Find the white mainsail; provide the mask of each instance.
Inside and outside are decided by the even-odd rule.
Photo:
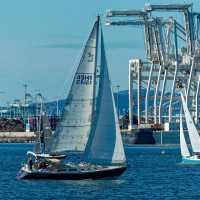
[[[82,158],[83,162],[90,162],[93,164],[104,164],[121,163],[125,163],[126,159],[124,150],[120,131],[119,126],[114,100],[112,88],[107,63],[102,32],[101,33],[101,67],[99,88],[96,109],[93,122],[91,131],[85,151]]]
[[[42,100],[41,98],[41,111],[42,123],[43,127],[44,141],[44,151],[46,152],[48,149],[53,136],[52,133],[52,132],[49,120]]]
[[[187,144],[185,138],[183,130],[182,119],[182,111],[181,109],[180,118],[180,139],[181,153],[183,157],[187,157],[190,156],[190,155]]]
[[[181,94],[182,102],[185,115],[187,127],[188,128],[188,132],[190,139],[191,145],[194,153],[199,152],[200,152],[200,140],[199,133],[198,133],[196,128],[191,117],[185,101],[183,96],[181,92]]]
[[[84,151],[90,133],[91,127],[91,122],[93,113],[94,103],[94,98],[96,69],[97,49],[98,39],[99,17],[95,23],[91,33],[84,50],[82,57],[75,75],[74,80],[67,98],[65,106],[60,120],[57,127],[53,138],[49,148],[49,153],[55,153],[65,151]]]

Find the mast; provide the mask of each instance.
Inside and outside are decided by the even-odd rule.
[[[96,83],[96,79],[97,65],[97,61],[98,55],[97,57],[98,53],[98,43],[99,39],[98,41],[99,33],[99,31],[100,17],[101,16],[97,15],[97,20],[98,24],[97,29],[97,37],[96,35],[97,39],[96,48],[97,46],[96,51],[95,64],[95,68],[94,73],[95,81]],[[96,94],[96,85],[94,82],[93,95],[93,109],[92,107],[93,111],[92,113],[94,113],[95,108]]]

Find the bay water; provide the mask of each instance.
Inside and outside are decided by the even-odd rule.
[[[0,146],[0,199],[200,199],[200,164],[181,164],[181,155],[179,145],[175,146],[133,145],[126,145],[125,150],[127,159],[131,165],[120,177],[110,179],[94,180],[17,180],[16,175],[21,167],[21,162],[26,162],[27,157],[26,155],[27,151],[33,149],[33,144],[6,144],[2,143]],[[165,150],[165,154],[161,153]]]

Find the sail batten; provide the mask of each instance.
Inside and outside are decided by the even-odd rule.
[[[75,150],[80,151],[84,151],[89,135],[91,127],[91,123],[94,105],[94,96],[95,88],[94,90],[96,75],[96,67],[97,51],[98,37],[99,17],[94,25],[86,45],[85,46],[82,57],[76,72],[70,91],[68,95],[64,109],[60,120],[57,127],[53,138],[49,148],[49,153],[56,153],[58,152]]]
[[[187,127],[188,128],[188,132],[192,148],[194,153],[200,152],[200,140],[199,133],[198,133],[193,121],[191,117],[185,101],[183,96],[181,92],[182,103],[185,115]]]
[[[89,137],[85,151],[82,158],[83,162],[90,162],[93,164],[114,164],[125,163],[126,159],[125,155],[119,127],[114,100],[107,63],[107,59],[106,57],[102,31],[101,31],[101,66],[99,88],[97,102],[96,110],[94,115],[94,119],[93,119],[91,132]]]

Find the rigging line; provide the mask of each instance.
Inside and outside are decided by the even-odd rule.
[[[75,66],[79,56],[83,49],[83,45],[81,49],[79,52],[73,65],[64,83],[62,89],[61,89],[59,94],[58,97],[60,97],[64,89],[71,74]],[[53,108],[51,112],[52,115],[52,113],[54,108],[57,102],[55,101]]]
[[[82,51],[83,53],[83,50],[86,45],[84,44],[86,44],[91,32],[92,28],[90,28],[90,30],[83,44],[81,49],[78,54],[72,67],[69,74],[68,75],[61,90],[59,94],[60,97],[62,93],[64,88],[65,87],[68,80],[74,68],[81,53]],[[94,22],[93,25],[91,27],[95,26],[94,25]]]
[[[80,56],[81,52],[83,52],[83,50],[86,45],[84,44],[86,44],[91,32],[90,30],[83,44],[81,49],[76,57],[74,64],[73,64],[71,69],[63,85],[62,89],[61,89],[59,94],[58,97],[60,97],[66,85],[73,70],[76,65],[77,61]],[[51,115],[57,102],[55,100],[54,106],[53,104],[53,109],[51,111],[50,115]],[[93,26],[94,25],[90,26],[93,27]],[[92,30],[92,28],[89,29]]]

